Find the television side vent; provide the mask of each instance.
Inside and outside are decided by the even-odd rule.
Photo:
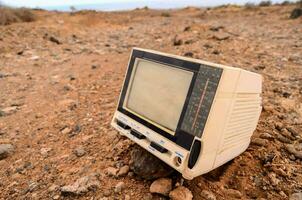
[[[234,146],[240,145],[240,143],[245,141],[250,138],[251,135],[256,127],[259,115],[261,111],[261,97],[257,94],[237,94],[232,110],[229,116],[229,120],[225,128],[225,134],[223,140],[222,150],[230,148]]]

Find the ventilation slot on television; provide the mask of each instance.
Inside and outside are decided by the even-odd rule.
[[[237,145],[241,143],[239,142],[245,141],[250,137],[255,127],[255,123],[258,119],[259,112],[261,112],[260,101],[261,103],[261,97],[258,95],[242,94],[238,94],[234,104],[234,107],[231,114],[229,119],[228,124],[225,130],[225,134],[223,146],[223,150]]]

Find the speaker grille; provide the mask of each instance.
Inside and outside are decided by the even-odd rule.
[[[232,108],[229,119],[225,128],[224,135],[222,150],[238,145],[243,142],[250,139],[251,136],[256,127],[257,123],[261,110],[261,97],[257,94],[237,94],[236,99]]]

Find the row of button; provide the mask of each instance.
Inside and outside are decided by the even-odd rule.
[[[126,130],[130,130],[130,134],[137,138],[141,140],[142,139],[146,139],[146,136],[137,131],[133,129],[131,129],[131,127],[124,123],[118,120],[116,122],[118,126]],[[168,150],[160,145],[154,142],[152,142],[151,141],[150,146],[153,148],[162,153],[164,153],[168,152]]]

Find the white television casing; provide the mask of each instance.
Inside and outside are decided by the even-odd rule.
[[[134,53],[140,52],[140,55],[153,55],[153,57],[159,56],[171,60],[175,59],[179,61],[191,62],[221,70],[221,75],[203,130],[201,137],[194,136],[191,145],[187,145],[185,148],[179,145],[134,119],[121,112],[117,109],[113,117],[111,125],[122,135],[127,137],[163,161],[182,174],[184,178],[190,180],[198,176],[208,172],[224,164],[239,155],[246,150],[249,145],[252,134],[256,127],[262,109],[261,102],[262,79],[261,75],[241,69],[208,62],[196,59],[178,56],[145,49],[134,48],[132,52],[128,66],[128,72]],[[155,148],[151,144],[156,144],[165,149],[164,153]],[[132,134],[135,131],[142,135],[143,139],[139,138]],[[117,122],[126,126],[121,127]],[[192,167],[192,159],[195,161]],[[195,154],[194,158],[189,158],[193,156]]]

